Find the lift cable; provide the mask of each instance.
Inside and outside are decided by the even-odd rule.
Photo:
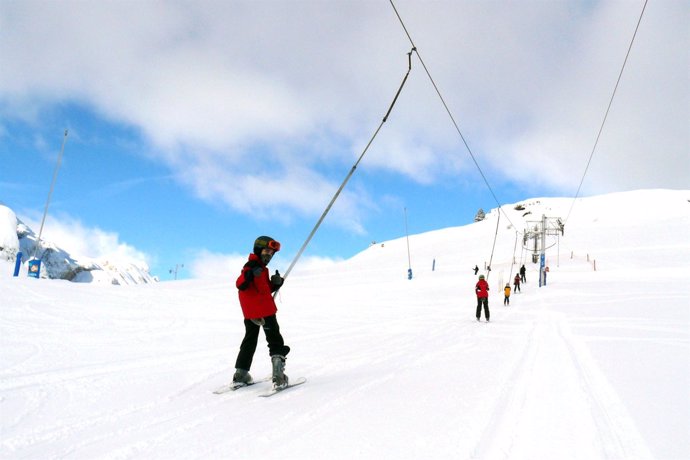
[[[563,224],[566,224],[571,214],[576,201],[579,196],[582,186],[586,176],[604,127],[621,79],[625,68],[637,33],[647,5],[647,0],[645,0],[644,4],[627,51],[625,58],[620,71],[603,119],[593,147],[588,160],[576,193],[571,204],[568,214]]]
[[[316,232],[344,188],[376,137],[384,124],[387,120],[406,82],[411,70],[411,55],[415,50],[413,47],[407,55],[408,59],[408,69],[393,100],[381,122],[364,149],[358,159],[354,164],[327,206],[321,216],[294,258],[282,278],[286,279],[299,259]],[[273,294],[275,298],[278,291]]]
[[[454,126],[470,156],[481,176],[484,182],[494,199],[498,207],[499,213],[503,213],[514,228],[516,228],[505,211],[502,210],[501,204],[482,169],[479,164],[461,131],[449,107],[448,106],[431,74],[421,56],[418,49],[392,0],[389,0],[392,7],[416,54],[430,81],[441,101]]]

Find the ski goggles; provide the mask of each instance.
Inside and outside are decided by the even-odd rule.
[[[278,252],[280,250],[281,246],[279,242],[274,240],[271,240],[266,243],[265,247],[273,250],[276,252]]]

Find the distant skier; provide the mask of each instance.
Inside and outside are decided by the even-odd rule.
[[[521,292],[521,288],[520,287],[521,283],[521,279],[519,275],[517,273],[514,279],[514,292]]]
[[[510,304],[510,297],[511,291],[510,284],[508,283],[506,283],[504,290],[505,297],[504,298],[504,306],[507,305],[509,306]]]
[[[476,315],[477,321],[480,321],[482,305],[484,307],[484,311],[485,317],[487,322],[489,322],[490,316],[488,300],[488,296],[489,286],[483,274],[479,276],[479,281],[476,283],[475,290],[477,297],[477,304]]]
[[[476,265],[475,264],[474,271],[474,273],[476,276],[479,270],[478,266]]]
[[[259,330],[263,328],[268,346],[271,359],[273,372],[272,379],[275,388],[285,388],[288,384],[288,376],[284,374],[286,356],[290,350],[284,343],[276,316],[277,308],[272,296],[282,285],[284,280],[277,271],[269,280],[269,276],[267,266],[274,254],[280,250],[280,243],[269,236],[260,236],[255,241],[253,251],[236,282],[236,286],[239,291],[239,299],[244,318],[245,332],[235,364],[236,371],[233,377],[233,383],[252,383],[252,378],[249,373],[258,342]]]
[[[521,281],[524,283],[526,282],[526,269],[524,263],[521,267],[519,272],[520,274]]]

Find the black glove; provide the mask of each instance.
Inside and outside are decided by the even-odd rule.
[[[242,291],[246,290],[253,281],[256,276],[260,276],[262,271],[263,271],[263,267],[257,262],[250,261],[249,263],[245,264],[243,271],[244,280],[238,287],[239,290]]]
[[[249,269],[244,272],[244,277],[245,281],[247,284],[252,282],[256,276],[260,276],[263,269],[259,266],[255,266],[255,267]]]
[[[273,274],[270,280],[272,284],[277,287],[283,286],[282,285],[285,279],[281,277],[278,270],[276,270],[274,276]]]

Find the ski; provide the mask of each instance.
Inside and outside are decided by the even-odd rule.
[[[291,382],[285,387],[281,389],[276,389],[274,388],[269,391],[265,393],[259,394],[260,397],[270,397],[278,393],[285,391],[289,389],[303,384],[307,381],[305,377],[300,377]]]
[[[223,394],[231,391],[235,391],[242,388],[254,385],[259,383],[271,381],[271,377],[264,377],[266,378],[259,379],[247,384],[248,383],[241,383],[235,382],[228,384],[224,385],[213,391],[214,394]]]

